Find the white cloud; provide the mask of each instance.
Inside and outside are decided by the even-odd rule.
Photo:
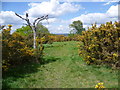
[[[103,13],[90,13],[86,14],[83,14],[80,16],[73,19],[71,20],[73,21],[80,20],[85,24],[91,24],[97,22],[98,23],[102,23],[107,21],[108,20],[105,14]]]
[[[108,5],[114,2],[119,2],[119,0],[110,0],[104,4],[102,5]]]
[[[118,17],[118,5],[114,6],[111,6],[107,12],[105,13],[110,17]],[[120,5],[119,6],[120,8]]]
[[[41,21],[44,23],[53,23],[58,21],[58,19],[56,18],[50,18],[47,20]]]
[[[56,34],[69,33],[70,31],[69,27],[65,25],[61,24],[62,25],[52,25],[48,26],[50,25],[47,26],[49,31],[50,31],[50,33]]]
[[[112,5],[107,11],[106,13],[93,13],[83,14],[78,17],[73,18],[71,21],[81,20],[83,23],[84,24],[83,27],[87,29],[87,27],[90,27],[92,23],[93,25],[96,21],[98,27],[100,24],[103,24],[107,22],[111,21],[115,22],[113,21],[118,21],[118,5],[114,6],[116,5]],[[120,15],[119,16],[120,18]]]
[[[59,0],[57,1],[64,2],[106,2],[110,0]],[[2,2],[39,2],[48,1],[50,0],[2,0]]]
[[[0,16],[0,25],[5,25],[12,24],[13,25],[12,30],[13,33],[17,28],[19,28],[24,24],[22,23],[26,23],[18,17],[17,17],[13,11],[1,11]]]
[[[62,3],[62,4],[57,0],[50,0],[52,1],[37,3],[30,3],[29,5],[31,8],[30,9],[25,12],[27,12],[31,15],[29,16],[36,17],[40,17],[42,15],[46,15],[46,14],[54,16],[59,16],[67,13],[74,12],[75,12],[82,8],[83,7],[81,7],[77,5],[72,4],[67,2]]]
[[[5,25],[12,24],[13,25],[12,29],[13,31],[12,32],[16,30],[16,29],[21,27],[21,26],[25,25],[26,22],[20,18],[15,15],[15,12],[11,11],[1,11],[0,16],[0,25]],[[51,23],[55,22],[57,19],[55,18],[51,18],[49,19],[48,20],[48,21],[45,20],[42,22],[43,24],[48,22]],[[34,17],[29,17],[30,21],[32,22],[36,19]],[[25,15],[20,15],[23,17],[25,17]]]
[[[21,24],[22,22],[22,20],[18,17],[17,17],[13,11],[1,11],[0,16],[0,24],[14,24],[12,23],[17,24]],[[15,23],[16,22],[18,23]]]
[[[110,7],[106,13],[93,13],[83,14],[80,16],[72,19],[72,21],[80,20],[85,24],[92,24],[96,22],[96,23],[100,24],[110,21],[117,21],[118,19],[118,5],[114,6],[114,5]]]

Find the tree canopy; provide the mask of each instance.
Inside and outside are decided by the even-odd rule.
[[[22,27],[17,29],[16,32],[23,36],[26,36],[32,33],[33,32],[31,28],[28,26],[22,26]]]
[[[77,34],[82,34],[80,33],[86,29],[84,28],[83,27],[83,23],[79,20],[77,21],[73,21],[72,24],[69,25],[71,29],[72,28],[73,28],[72,32],[73,31]]]
[[[31,34],[32,34],[33,31],[32,30],[29,26],[22,26],[22,27],[16,30],[16,32],[23,36],[27,36]],[[44,26],[40,24],[38,24],[37,29],[37,33],[41,34],[39,33],[44,34],[49,34],[49,33],[48,29]]]

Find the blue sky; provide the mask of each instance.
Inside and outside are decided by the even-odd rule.
[[[47,0],[47,2],[43,1],[43,2],[36,3],[38,2],[2,2],[2,12],[0,15],[3,18],[0,18],[1,22],[1,24],[13,24],[13,31],[14,31],[22,26],[24,22],[14,15],[14,11],[15,12],[23,16],[24,16],[25,12],[28,12],[30,15],[31,22],[36,18],[41,16],[47,14],[52,17],[53,17],[48,20],[49,24],[46,23],[46,21],[43,21],[43,25],[44,25],[48,28],[51,33],[69,33],[71,29],[69,27],[69,23],[70,25],[73,21],[80,20],[83,22],[85,28],[89,27],[92,24],[96,22],[98,22],[98,25],[106,22],[107,21],[116,21],[117,19],[116,17],[118,13],[115,11],[118,11],[118,3],[116,2],[109,3],[109,2],[73,2],[67,2],[64,0],[64,2],[60,2],[56,0]]]
[[[104,6],[103,4],[107,3],[105,2],[71,2],[78,5],[80,5],[86,9],[79,10],[79,11],[75,13],[71,13],[69,16],[69,13],[66,17],[66,15],[62,16],[63,19],[67,19],[68,17],[68,19],[79,16],[81,14],[83,14],[87,12],[88,13],[98,13],[96,12],[100,13],[104,13],[110,8],[111,4],[109,5]],[[2,11],[13,11],[20,14],[24,14],[22,13],[30,8],[28,5],[28,4],[32,2],[2,2]],[[118,3],[112,3],[112,5],[116,5]]]

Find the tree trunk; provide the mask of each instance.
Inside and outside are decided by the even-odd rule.
[[[33,44],[33,48],[36,49],[36,32],[34,32],[34,39]]]
[[[36,28],[34,27],[32,27],[33,33],[33,40],[34,38],[33,43],[33,47],[35,51],[34,52],[34,53],[36,57],[36,62],[39,63],[40,63],[38,59],[37,53],[36,49],[37,51],[36,46],[37,48],[36,43]]]
[[[34,36],[33,41],[33,48],[36,49],[36,32],[35,28],[32,27],[33,33],[33,38]]]

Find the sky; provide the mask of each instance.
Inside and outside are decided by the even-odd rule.
[[[77,21],[78,20],[82,21],[84,29],[91,26],[91,24],[97,23],[98,27],[100,24],[104,24],[104,23],[109,21],[113,21],[113,22],[118,20],[118,16],[120,17],[118,14],[118,6],[120,6],[118,3],[119,0],[16,0],[18,1],[12,0],[2,0],[0,4],[1,8],[0,19],[0,25],[6,25],[11,24],[13,25],[12,29],[12,33],[13,32],[18,28],[25,26],[25,22],[18,17],[14,14],[15,12],[24,17],[26,12],[27,14],[28,12],[31,23],[36,19],[34,18],[40,17],[44,15],[49,15],[49,17],[48,21],[45,20],[41,22],[43,25],[47,27],[50,32],[50,33],[57,34],[68,33],[72,30],[71,29],[69,26],[73,21]]]

